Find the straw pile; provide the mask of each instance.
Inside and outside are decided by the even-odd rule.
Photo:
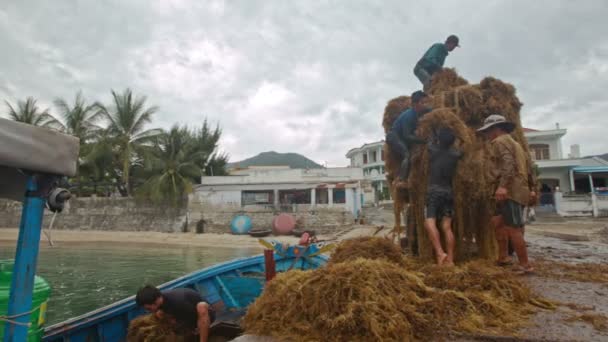
[[[517,97],[513,86],[492,77],[486,77],[478,84],[470,84],[457,74],[455,69],[446,69],[434,75],[428,92],[432,95],[431,102],[434,109],[419,120],[417,135],[427,139],[431,138],[433,131],[437,131],[442,127],[451,128],[457,137],[456,147],[464,151],[464,156],[460,163],[453,183],[455,198],[455,214],[453,226],[457,243],[456,250],[456,260],[465,260],[476,254],[488,259],[495,258],[497,249],[493,230],[489,223],[493,208],[492,197],[494,190],[489,178],[488,145],[475,131],[489,114],[500,113],[517,126],[512,135],[516,141],[520,143],[527,153],[528,147],[524,137],[519,114],[522,104]],[[423,213],[428,179],[428,152],[423,144],[414,147],[411,153],[412,160],[409,181],[411,186],[409,190],[411,211],[414,216],[415,225],[418,241],[409,240],[412,248],[417,242],[419,254],[425,259],[431,260],[433,252],[425,230]],[[396,163],[394,156],[385,156],[386,169],[389,170],[389,164]],[[389,113],[385,111],[383,125],[386,130]]]
[[[131,321],[128,328],[127,339],[128,342],[181,342],[192,341],[193,337],[189,339],[176,333],[174,329],[174,325],[166,319],[159,319],[153,314],[150,314],[138,317]]]
[[[396,247],[394,243],[385,238],[373,237],[360,237],[358,238],[348,239],[339,244],[331,254],[329,264],[344,262],[354,260],[358,258],[374,259],[381,259],[402,265],[405,265],[405,259],[400,249]]]
[[[310,271],[292,271],[281,274],[267,284],[263,294],[250,306],[243,322],[246,333],[268,335],[284,341],[394,341],[437,340],[461,334],[511,334],[526,324],[528,317],[539,308],[552,308],[551,304],[532,294],[523,283],[502,275],[505,271],[481,262],[469,263],[459,267],[447,268],[431,266],[409,259],[392,262],[376,253],[371,255],[372,259],[358,257],[356,250],[367,256],[373,244],[394,255],[399,252],[398,247],[388,242],[387,246],[380,242],[381,238],[346,243],[352,252],[345,248],[339,248],[334,252],[348,260],[340,262],[332,261],[325,267]]]

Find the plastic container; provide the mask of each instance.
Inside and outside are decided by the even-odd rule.
[[[252,227],[252,222],[250,218],[248,216],[244,215],[239,215],[235,217],[234,217],[230,224],[231,230],[233,234],[241,235],[248,234]]]
[[[273,220],[273,229],[276,234],[280,234],[284,235],[289,234],[294,230],[296,224],[296,220],[293,216],[288,214],[283,213],[276,216]]]
[[[44,332],[43,326],[46,320],[46,313],[48,300],[50,296],[51,290],[49,284],[41,277],[35,275],[32,303],[32,307],[34,310],[30,315],[31,326],[28,330],[27,342],[37,342],[41,340]],[[0,315],[7,315],[13,267],[14,260],[0,260]],[[4,331],[6,323],[0,321],[0,338],[4,337]]]

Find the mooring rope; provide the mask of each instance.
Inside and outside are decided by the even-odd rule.
[[[31,327],[31,322],[24,323],[15,321],[12,319],[17,318],[27,315],[28,315],[39,309],[42,306],[38,306],[26,312],[18,314],[12,315],[0,315],[0,321],[3,321],[14,325]]]
[[[54,212],[52,217],[48,228],[47,229],[43,229],[43,232],[47,238],[47,240],[50,246],[53,247],[54,245],[53,240],[52,242],[51,230],[53,226],[55,218],[57,214],[57,212]]]

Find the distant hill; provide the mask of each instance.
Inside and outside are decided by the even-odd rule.
[[[288,166],[293,169],[314,168],[321,168],[324,167],[307,158],[297,153],[278,153],[273,151],[260,153],[256,156],[241,161],[230,163],[228,164],[228,168],[233,168],[238,167],[243,168],[253,166]]]

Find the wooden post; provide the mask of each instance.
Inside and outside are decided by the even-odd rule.
[[[265,269],[266,281],[270,281],[271,280],[275,277],[276,273],[276,266],[274,258],[274,250],[270,249],[265,249],[264,251]]]

